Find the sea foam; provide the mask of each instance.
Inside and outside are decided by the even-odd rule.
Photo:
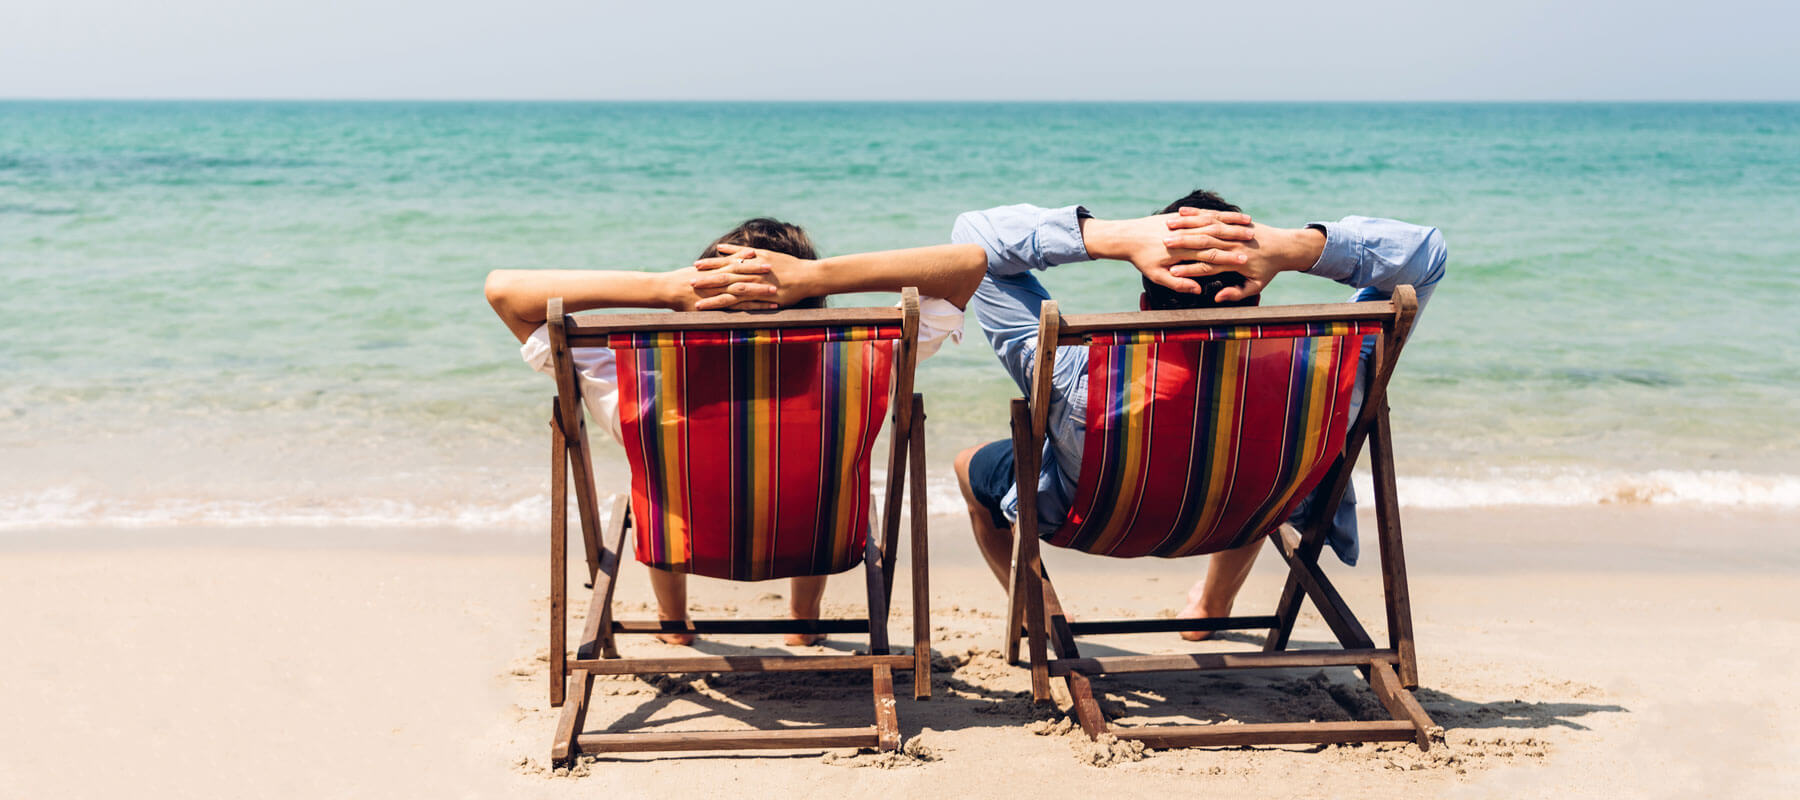
[[[546,520],[547,494],[531,494],[510,502],[485,504],[461,502],[434,504],[391,498],[349,497],[334,502],[179,498],[125,499],[104,497],[66,487],[0,498],[0,531],[64,528],[148,528],[203,527],[250,528],[346,526],[465,529],[518,533],[536,531]],[[1605,506],[1705,507],[1779,511],[1800,509],[1800,475],[1662,470],[1640,473],[1574,469],[1544,472],[1498,471],[1483,477],[1401,477],[1397,486],[1402,507],[1426,509]],[[965,508],[959,491],[948,475],[934,476],[927,483],[928,510],[932,515],[961,515]],[[1373,496],[1370,474],[1357,472],[1352,478],[1358,494],[1365,502]],[[879,494],[884,485],[878,474],[872,488]]]

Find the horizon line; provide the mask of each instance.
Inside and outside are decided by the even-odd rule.
[[[223,102],[456,103],[721,103],[821,104],[878,103],[1005,104],[1210,104],[1267,105],[1296,103],[1319,104],[1575,104],[1587,103],[1644,104],[1800,104],[1800,98],[1500,98],[1475,99],[1441,98],[1392,99],[1363,98],[1345,99],[1116,99],[1092,98],[1034,99],[1008,98],[700,98],[462,97],[200,96],[0,96],[0,102]]]

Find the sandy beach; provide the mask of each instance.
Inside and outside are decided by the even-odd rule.
[[[1423,754],[1408,745],[1258,747],[1137,753],[1091,746],[1050,709],[1030,705],[1025,672],[1000,660],[997,616],[1004,604],[955,517],[932,518],[934,699],[899,703],[908,756],[879,756],[843,751],[586,759],[569,772],[546,768],[555,714],[546,699],[546,547],[540,536],[398,529],[24,531],[0,533],[0,600],[9,610],[0,669],[0,796],[9,797],[677,797],[775,792],[801,797],[996,796],[1023,791],[1050,798],[1163,796],[1180,791],[1228,797],[1338,796],[1793,797],[1800,789],[1800,695],[1788,672],[1800,659],[1800,548],[1793,514],[1637,507],[1408,511],[1405,517],[1421,660],[1421,702],[1447,730],[1447,745]],[[868,722],[864,679],[688,678],[600,682],[589,730],[629,720],[678,729]],[[1368,713],[1375,701],[1348,670],[1206,677],[1120,676],[1096,684],[1122,724],[1168,719],[1261,721],[1347,718]],[[1200,562],[1117,562],[1047,554],[1072,614],[1172,614]],[[707,582],[693,587],[697,613],[778,613],[784,585]],[[1348,599],[1381,639],[1378,574],[1370,566],[1333,571]],[[1168,634],[1093,639],[1095,653],[1247,648],[1244,638],[1190,646]],[[1272,605],[1280,580],[1276,559],[1263,558],[1240,602],[1240,611]],[[779,651],[775,638],[708,637],[700,652]],[[649,588],[632,565],[620,590],[625,615],[645,612]],[[838,579],[828,592],[828,613],[858,604],[858,582]],[[1309,611],[1295,637],[1319,645],[1329,636]],[[683,649],[631,639],[626,652],[676,654]],[[861,644],[847,636],[825,646],[848,650]]]

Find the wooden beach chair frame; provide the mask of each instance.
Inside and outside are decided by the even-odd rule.
[[[1026,638],[1034,702],[1051,701],[1049,678],[1062,677],[1083,731],[1095,739],[1103,733],[1141,741],[1151,748],[1413,740],[1425,751],[1438,731],[1410,691],[1419,684],[1396,489],[1386,388],[1418,308],[1411,286],[1401,286],[1389,301],[1356,303],[1061,316],[1054,301],[1042,303],[1032,399],[1014,398],[1011,409],[1019,514],[1015,532],[1005,640],[1008,661],[1018,662],[1020,635]],[[1157,619],[1075,622],[1064,611],[1040,559],[1037,512],[1037,484],[1051,389],[1050,379],[1056,346],[1087,344],[1087,335],[1098,331],[1153,330],[1215,325],[1376,321],[1381,324],[1364,401],[1341,456],[1322,480],[1323,498],[1301,532],[1284,524],[1270,542],[1290,569],[1274,614],[1191,620]],[[1393,720],[1254,724],[1112,726],[1094,699],[1090,677],[1108,674],[1272,668],[1320,668],[1347,665],[1359,669]],[[1370,448],[1388,636],[1386,647],[1377,647],[1318,563],[1330,522],[1350,481],[1351,470],[1366,442]],[[1081,657],[1075,639],[1085,634],[1267,629],[1262,652]],[[1302,600],[1310,600],[1344,649],[1286,651]]]
[[[919,313],[918,293],[907,287],[899,307],[794,310],[775,312],[704,312],[566,316],[559,297],[548,302],[547,315],[558,394],[552,404],[551,475],[550,704],[563,708],[552,745],[552,761],[566,764],[581,754],[658,751],[863,747],[891,751],[900,746],[892,672],[912,669],[914,699],[927,700],[931,691],[922,395],[913,392]],[[606,346],[609,334],[634,332],[748,330],[839,326],[899,325],[903,333],[894,346],[894,375],[887,481],[879,528],[871,526],[863,556],[869,613],[865,619],[722,619],[681,622],[615,620],[612,606],[632,517],[628,495],[615,493],[607,501],[606,525],[602,528],[581,396],[571,348]],[[594,680],[599,675],[862,670],[872,676],[875,725],[860,727],[701,732],[583,732]],[[867,655],[700,656],[667,658],[623,658],[615,645],[618,635],[667,632],[710,634],[814,633],[823,634],[867,633],[871,640]],[[910,491],[910,517],[913,653],[892,654],[886,625],[894,584],[902,498]],[[592,599],[572,659],[567,635],[568,557],[567,493],[572,476]]]

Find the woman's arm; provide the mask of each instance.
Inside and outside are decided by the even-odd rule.
[[[897,292],[908,286],[916,287],[922,295],[942,298],[963,309],[986,272],[986,253],[980,246],[967,244],[942,245],[836,256],[814,261],[795,258],[781,253],[720,244],[722,256],[696,261],[695,267],[709,272],[691,283],[697,291],[724,291],[737,298],[767,301],[784,306],[805,298],[860,292]],[[762,273],[759,280],[774,287],[773,295],[761,292],[742,276]],[[705,304],[717,308],[716,301]]]
[[[545,308],[549,299],[561,296],[568,311],[621,307],[678,308],[679,294],[694,295],[686,280],[674,273],[592,270],[495,270],[489,273],[485,285],[486,298],[496,313],[521,342],[526,341],[537,327],[545,322]]]
[[[616,270],[496,270],[489,273],[485,285],[486,298],[497,314],[522,343],[544,322],[547,300],[562,296],[566,312],[605,308],[636,308],[692,310],[702,306],[702,301],[711,300],[705,307],[725,308],[744,299],[726,289],[698,288],[692,282],[701,273],[692,267],[662,273]],[[772,294],[775,290],[755,284],[748,284],[739,290],[758,296]],[[728,269],[720,274],[742,278],[741,274]]]

